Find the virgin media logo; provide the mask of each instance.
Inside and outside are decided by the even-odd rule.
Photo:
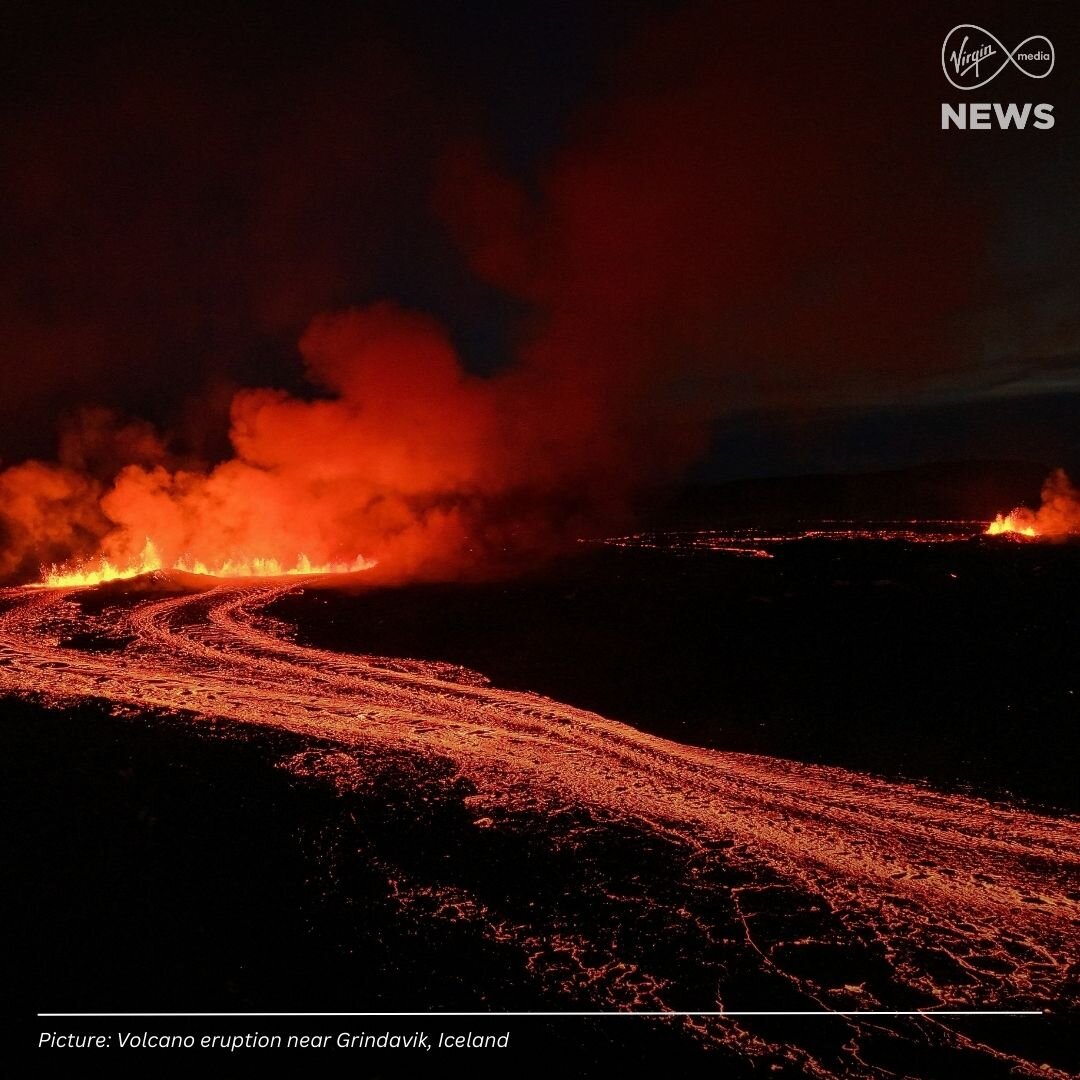
[[[941,58],[943,72],[952,86],[961,90],[973,90],[988,84],[1010,65],[1032,79],[1043,79],[1052,72],[1055,61],[1055,50],[1049,39],[1043,35],[1031,35],[1010,51],[990,32],[973,24],[960,24],[948,32],[942,45]]]

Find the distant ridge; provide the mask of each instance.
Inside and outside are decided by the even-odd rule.
[[[672,493],[656,503],[649,523],[659,528],[706,528],[713,525],[780,524],[806,519],[847,518],[853,519],[934,518],[991,519],[997,513],[1024,504],[1037,506],[1042,483],[1052,466],[1025,461],[954,461],[923,464],[902,469],[856,474],[817,474],[737,480],[711,485],[694,485]]]

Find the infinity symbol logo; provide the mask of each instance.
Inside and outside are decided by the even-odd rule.
[[[1054,47],[1045,35],[1034,35],[1024,40],[1010,52],[997,38],[986,30],[972,24],[962,24],[953,28],[944,39],[941,56],[943,72],[951,85],[960,90],[972,90],[988,84],[1011,63],[1024,74],[1033,79],[1044,79],[1053,69],[1055,61]]]

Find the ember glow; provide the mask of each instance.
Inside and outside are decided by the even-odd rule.
[[[411,879],[407,870],[393,870],[392,892],[403,914],[470,922],[502,948],[517,949],[530,976],[562,999],[598,1009],[738,1008],[726,998],[726,971],[754,972],[803,1009],[1053,1008],[1080,959],[1080,822],[839,769],[682,745],[538,695],[495,688],[475,673],[439,663],[327,652],[293,642],[289,627],[266,616],[265,608],[301,583],[229,583],[204,592],[143,600],[87,615],[74,591],[0,591],[0,694],[29,695],[61,706],[92,698],[127,708],[175,712],[196,723],[217,718],[289,731],[312,742],[286,766],[299,775],[362,785],[364,762],[397,753],[423,763],[450,762],[450,774],[468,786],[467,810],[476,828],[500,828],[499,822],[574,823],[561,842],[576,852],[606,829],[632,830],[640,844],[664,846],[675,862],[661,883],[642,875],[629,893],[605,882],[601,867],[588,903],[605,905],[600,933],[508,909],[459,885]],[[972,1065],[1045,1078],[1067,1075],[982,1032],[977,1040],[946,1017],[929,1015],[916,1030],[909,1021],[837,1017],[852,1053],[893,1040],[940,1045],[972,1056]],[[796,1060],[806,1076],[833,1076],[818,1047],[778,1028],[764,1034],[731,1018],[692,1024],[694,1037],[733,1048],[771,1068]],[[653,931],[662,943],[680,941],[694,959],[680,974],[636,951]],[[123,644],[103,651],[64,648],[64,638],[79,631]]]
[[[314,564],[302,553],[291,565],[272,558],[231,558],[221,562],[208,564],[198,559],[181,558],[172,563],[171,569],[196,575],[223,578],[306,576],[353,573],[373,568],[377,564],[358,555],[352,562]],[[64,588],[93,586],[114,581],[134,578],[144,574],[170,568],[163,563],[157,547],[149,537],[136,560],[116,566],[106,558],[42,567],[42,580],[30,587]]]
[[[866,541],[924,545],[970,541],[983,533],[982,521],[947,519],[867,521],[834,520],[806,523],[790,529],[764,529],[750,528],[685,530],[666,532],[643,532],[604,538],[594,542],[613,547],[651,549],[674,555],[695,555],[706,552],[752,558],[773,558],[777,550],[793,545],[817,541],[839,542]]]

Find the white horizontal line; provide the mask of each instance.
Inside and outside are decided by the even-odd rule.
[[[323,1012],[37,1012],[39,1018],[279,1018],[342,1017],[371,1018],[477,1018],[496,1019],[513,1017],[745,1017],[840,1017],[881,1016],[1042,1016],[1044,1010],[974,1009],[929,1009],[923,1010],[792,1010],[783,1011],[763,1010],[698,1010],[692,1011],[672,1010],[518,1011],[494,1012],[484,1011],[411,1012],[405,1011]]]

